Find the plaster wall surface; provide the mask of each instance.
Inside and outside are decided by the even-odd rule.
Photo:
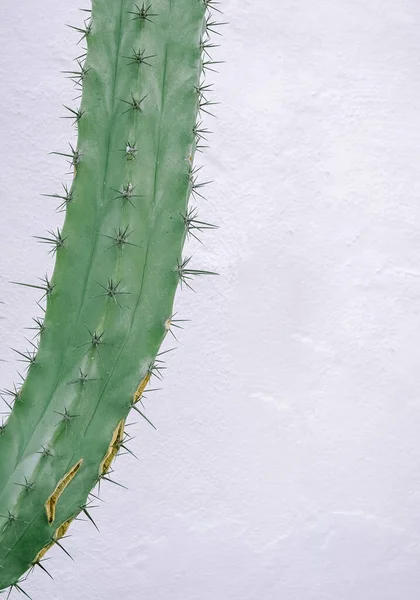
[[[146,412],[159,429],[156,433],[143,422],[132,426],[133,450],[139,461],[124,456],[115,464],[119,481],[130,489],[104,489],[105,503],[94,512],[100,536],[89,523],[76,522],[67,546],[76,562],[53,550],[48,566],[56,581],[51,581],[40,571],[31,576],[25,588],[34,599],[143,600],[418,600],[420,596],[420,273],[420,3],[415,0],[222,0],[227,22],[215,59],[227,61],[214,78],[217,119],[206,124],[214,131],[210,148],[202,158],[207,178],[215,180],[202,207],[202,216],[221,225],[220,231],[205,234],[205,244],[190,244],[198,265],[219,271],[220,277],[199,280],[195,294],[184,292],[177,299],[178,317],[192,320],[179,335],[178,350],[169,355],[163,390],[149,398]],[[9,362],[0,363],[1,387],[10,387],[19,364],[9,347],[25,348],[24,329],[38,313],[36,292],[9,284],[10,280],[35,281],[53,267],[44,247],[31,238],[62,223],[53,202],[39,194],[58,191],[67,164],[48,152],[63,149],[75,135],[67,120],[60,119],[75,93],[60,71],[72,69],[71,59],[78,54],[77,35],[64,23],[80,23],[83,17],[73,0],[0,0],[0,280],[2,357]]]

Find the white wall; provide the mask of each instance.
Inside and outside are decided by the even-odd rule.
[[[191,247],[199,264],[217,269],[221,277],[199,281],[196,294],[183,292],[178,301],[179,318],[191,318],[170,361],[163,391],[151,398],[147,409],[159,432],[138,422],[133,449],[141,460],[119,458],[116,473],[129,490],[107,489],[106,503],[94,512],[102,534],[86,523],[76,523],[68,546],[76,562],[53,550],[48,567],[56,579],[53,583],[41,571],[30,578],[25,589],[36,599],[145,600],[417,600],[420,596],[420,56],[420,4],[414,0],[223,0],[228,25],[217,58],[227,61],[217,77],[218,120],[210,123],[215,133],[205,161],[207,175],[215,180],[202,213],[222,226],[217,233],[206,234],[206,245]],[[47,152],[64,148],[72,129],[60,116],[74,93],[60,71],[71,68],[77,37],[64,23],[81,21],[73,0],[0,0],[0,202],[0,267],[4,320],[0,322],[4,362],[1,366],[1,387],[11,385],[15,364],[9,346],[25,347],[24,330],[35,311],[36,294],[8,283],[12,279],[32,280],[52,267],[44,247],[30,238],[61,223],[53,203],[39,194],[57,190],[67,165]]]

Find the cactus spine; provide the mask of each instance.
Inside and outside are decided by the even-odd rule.
[[[109,480],[113,459],[126,442],[124,425],[131,408],[142,414],[138,404],[151,377],[160,373],[159,348],[171,325],[173,302],[178,283],[189,285],[192,276],[206,272],[192,269],[181,253],[186,236],[212,226],[197,219],[196,209],[187,207],[191,193],[200,194],[200,185],[192,161],[203,134],[199,124],[199,110],[209,110],[203,73],[210,65],[208,34],[218,25],[211,14],[219,10],[211,0],[155,0],[151,3],[136,4],[133,0],[93,0],[90,16],[78,30],[88,49],[70,76],[82,90],[81,108],[68,110],[78,128],[78,146],[62,152],[74,174],[72,187],[54,195],[66,213],[63,229],[40,238],[57,255],[53,277],[32,285],[41,289],[46,301],[45,320],[35,322],[39,330],[39,347],[20,353],[29,370],[21,388],[10,391],[12,411],[0,432],[0,587],[22,590],[21,577],[29,568],[40,565],[50,546],[59,545],[72,520],[82,512],[87,513],[91,490],[103,479]]]

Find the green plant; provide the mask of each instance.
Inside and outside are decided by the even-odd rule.
[[[199,220],[195,207],[189,207],[189,196],[201,196],[202,186],[192,160],[206,132],[200,124],[200,111],[208,112],[212,103],[205,97],[210,88],[202,75],[212,67],[210,35],[219,24],[213,15],[220,10],[214,0],[156,0],[140,4],[132,0],[94,0],[84,27],[76,28],[87,45],[87,54],[77,59],[77,68],[68,74],[82,92],[80,108],[67,108],[78,129],[78,145],[61,154],[67,158],[74,175],[71,187],[52,195],[66,212],[64,228],[40,238],[57,257],[53,277],[36,284],[21,284],[41,289],[47,305],[44,320],[35,320],[40,344],[18,354],[29,369],[21,389],[6,390],[11,413],[0,429],[0,589],[22,589],[21,577],[30,567],[41,566],[44,555],[54,545],[62,546],[63,537],[73,519],[82,512],[90,518],[89,499],[93,488],[102,480],[111,481],[112,461],[128,441],[123,425],[132,408],[145,418],[140,401],[152,376],[160,377],[164,365],[160,345],[173,324],[173,301],[178,284],[190,286],[192,277],[210,272],[190,268],[190,259],[181,257],[186,236],[214,226]]]

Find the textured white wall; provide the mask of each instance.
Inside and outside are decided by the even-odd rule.
[[[67,544],[76,562],[53,550],[49,564],[54,583],[40,572],[29,579],[26,590],[36,599],[159,600],[418,600],[420,593],[420,160],[420,4],[413,0],[223,0],[228,24],[217,58],[228,61],[216,78],[218,106],[211,149],[205,157],[206,175],[215,180],[202,213],[222,226],[219,232],[207,234],[205,246],[191,246],[199,264],[218,269],[221,277],[199,281],[196,294],[182,292],[177,303],[180,318],[191,318],[169,363],[163,391],[149,399],[148,413],[158,427],[157,433],[142,422],[132,427],[138,461],[124,457],[116,463],[118,478],[130,490],[106,489],[106,503],[94,512],[102,534],[86,523],[77,523]],[[47,152],[64,149],[72,128],[59,117],[75,93],[59,71],[71,68],[77,36],[63,24],[81,21],[73,0],[1,0],[0,13],[0,199],[1,203],[0,256],[3,355],[10,362],[0,364],[2,387],[11,385],[15,364],[9,346],[25,347],[23,329],[35,311],[36,293],[8,284],[11,279],[33,280],[52,267],[44,248],[30,238],[61,223],[53,203],[39,194],[57,190],[67,165]]]

